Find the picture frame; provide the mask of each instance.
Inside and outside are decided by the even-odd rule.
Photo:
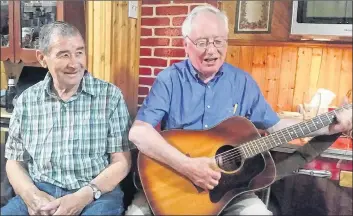
[[[273,9],[273,0],[238,0],[236,3],[236,8],[235,21],[234,32],[236,33],[255,34],[253,33],[263,34],[267,34],[271,33],[271,25]]]

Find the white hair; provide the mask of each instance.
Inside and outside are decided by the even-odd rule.
[[[209,12],[213,13],[223,20],[228,34],[229,31],[228,26],[228,17],[222,12],[217,8],[211,5],[202,5],[194,8],[188,15],[184,21],[182,25],[182,33],[183,37],[185,37],[190,34],[190,33],[192,29],[192,22],[195,17],[199,14],[205,12]]]

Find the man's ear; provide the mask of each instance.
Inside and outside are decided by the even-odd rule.
[[[184,39],[183,41],[183,45],[187,58],[188,56],[188,52],[186,39]]]
[[[47,68],[47,66],[44,54],[39,50],[36,50],[36,57],[38,61],[41,65],[42,67]]]

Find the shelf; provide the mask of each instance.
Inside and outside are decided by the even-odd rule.
[[[350,43],[329,42],[311,41],[273,41],[257,40],[259,41],[251,40],[245,40],[229,39],[228,42],[229,46],[281,46],[300,47],[304,47],[302,46],[309,47],[317,47],[326,48],[324,47],[333,48],[352,48],[352,44]]]

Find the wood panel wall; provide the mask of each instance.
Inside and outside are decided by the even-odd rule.
[[[7,87],[7,80],[8,78],[6,72],[5,74],[5,69],[4,64],[1,60],[0,62],[0,83],[1,81],[0,85],[0,89],[6,89]]]
[[[352,48],[321,47],[291,46],[285,44],[281,46],[264,46],[242,45],[236,45],[230,46],[228,50],[227,61],[251,74],[255,79],[259,85],[264,95],[273,108],[277,111],[287,110],[295,111],[298,104],[309,101],[318,88],[325,88],[331,90],[337,95],[332,104],[337,106],[341,104],[342,99],[352,87]]]
[[[122,90],[125,99],[128,105],[130,114],[135,117],[137,106],[137,92],[139,69],[140,19],[128,18],[128,1],[87,1],[87,31],[88,69],[95,77],[102,79],[115,84]],[[142,7],[140,2],[139,9]]]

